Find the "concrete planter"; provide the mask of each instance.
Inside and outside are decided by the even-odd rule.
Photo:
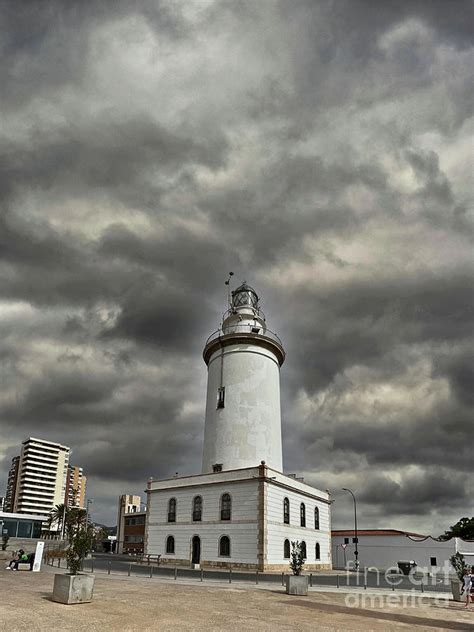
[[[67,604],[87,603],[92,601],[95,576],[91,575],[79,574],[75,575],[67,574],[55,574],[52,599],[56,602]]]
[[[308,592],[308,577],[301,575],[286,575],[286,594],[296,595],[303,596],[307,596]]]
[[[452,579],[451,582],[451,588],[454,601],[462,602],[461,591],[461,587],[460,582],[457,578],[456,580]]]

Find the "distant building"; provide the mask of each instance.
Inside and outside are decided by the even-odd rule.
[[[130,553],[139,554],[143,553],[144,547],[144,540],[146,517],[146,512],[140,512],[141,500],[140,496],[126,495],[119,496],[119,504],[117,524],[117,553]]]
[[[42,523],[47,520],[48,516],[46,515],[21,514],[0,512],[0,531],[1,535],[7,535],[13,538],[40,538],[42,530]]]
[[[64,503],[70,448],[59,443],[31,437],[22,443],[21,453],[19,459],[15,488],[13,511],[20,514],[47,515],[55,505]],[[14,465],[12,461],[12,472]]]
[[[5,497],[1,496],[0,497],[0,512],[3,512],[4,510]]]
[[[12,460],[11,465],[8,476],[6,495],[5,494],[4,511],[7,512],[13,512],[15,504],[16,488],[18,476],[18,472],[20,460],[20,456],[15,456]]]
[[[468,564],[474,564],[474,541],[465,541],[459,538],[452,538],[446,542],[430,536],[412,532],[394,529],[363,529],[358,531],[358,556],[361,567],[371,567],[383,570],[393,567],[397,567],[398,561],[415,561],[418,567],[424,568],[431,573],[443,568],[453,554],[459,552],[464,555]],[[348,564],[353,567],[355,545],[354,530],[332,530],[332,555],[334,568],[345,568]]]
[[[64,503],[69,507],[75,507],[84,509],[86,505],[86,491],[87,479],[83,472],[83,468],[69,465],[68,467],[66,481],[66,489]]]

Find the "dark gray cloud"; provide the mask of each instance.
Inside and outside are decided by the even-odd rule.
[[[200,353],[206,337],[217,327],[227,299],[223,282],[230,269],[257,287],[271,327],[283,337],[288,356],[282,371],[285,466],[335,494],[334,525],[347,526],[352,510],[340,488],[347,485],[358,492],[363,526],[404,527],[438,534],[466,513],[472,488],[463,483],[471,468],[472,400],[472,199],[470,125],[473,104],[470,85],[472,53],[471,2],[282,2],[142,2],[42,2],[4,3],[0,9],[4,125],[0,133],[0,448],[2,479],[5,483],[10,459],[26,435],[39,435],[71,445],[74,461],[86,468],[97,520],[113,523],[117,494],[142,492],[148,477],[200,471],[206,374]]]

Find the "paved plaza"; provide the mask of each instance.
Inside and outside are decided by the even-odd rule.
[[[61,605],[50,601],[55,569],[46,566],[42,573],[0,571],[0,630],[11,631],[115,631],[244,631],[248,630],[267,631],[281,630],[296,631],[320,630],[326,632],[352,631],[356,632],[413,630],[417,632],[439,630],[474,630],[474,612],[464,612],[462,604],[425,597],[415,600],[416,606],[387,604],[387,599],[395,599],[388,591],[378,597],[375,605],[356,603],[360,596],[370,599],[371,594],[360,590],[347,593],[312,591],[307,598],[287,596],[281,587],[241,585],[237,587],[218,582],[211,586],[190,581],[175,581],[130,577],[97,576],[93,603],[70,606]]]

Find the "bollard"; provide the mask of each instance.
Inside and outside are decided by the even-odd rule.
[[[232,571],[230,566],[229,569],[229,583],[232,583]]]
[[[340,586],[340,580],[339,575],[336,576],[337,582],[337,588],[341,587]]]
[[[177,577],[177,566],[175,566],[174,573],[174,578],[176,581]]]
[[[368,580],[364,579],[364,590],[368,589],[367,588],[367,581]]]
[[[153,576],[153,566],[150,566],[149,570],[149,574],[150,580]]]
[[[310,587],[314,586],[313,585],[313,576],[311,572],[310,574]]]
[[[258,570],[256,570],[256,584],[260,583],[258,581]]]
[[[111,569],[111,563],[109,560],[108,567],[108,575],[110,575]]]
[[[131,571],[132,565],[133,564],[129,563],[128,574],[129,577],[131,575]]]
[[[200,581],[203,582],[203,570],[201,567],[200,576]]]

